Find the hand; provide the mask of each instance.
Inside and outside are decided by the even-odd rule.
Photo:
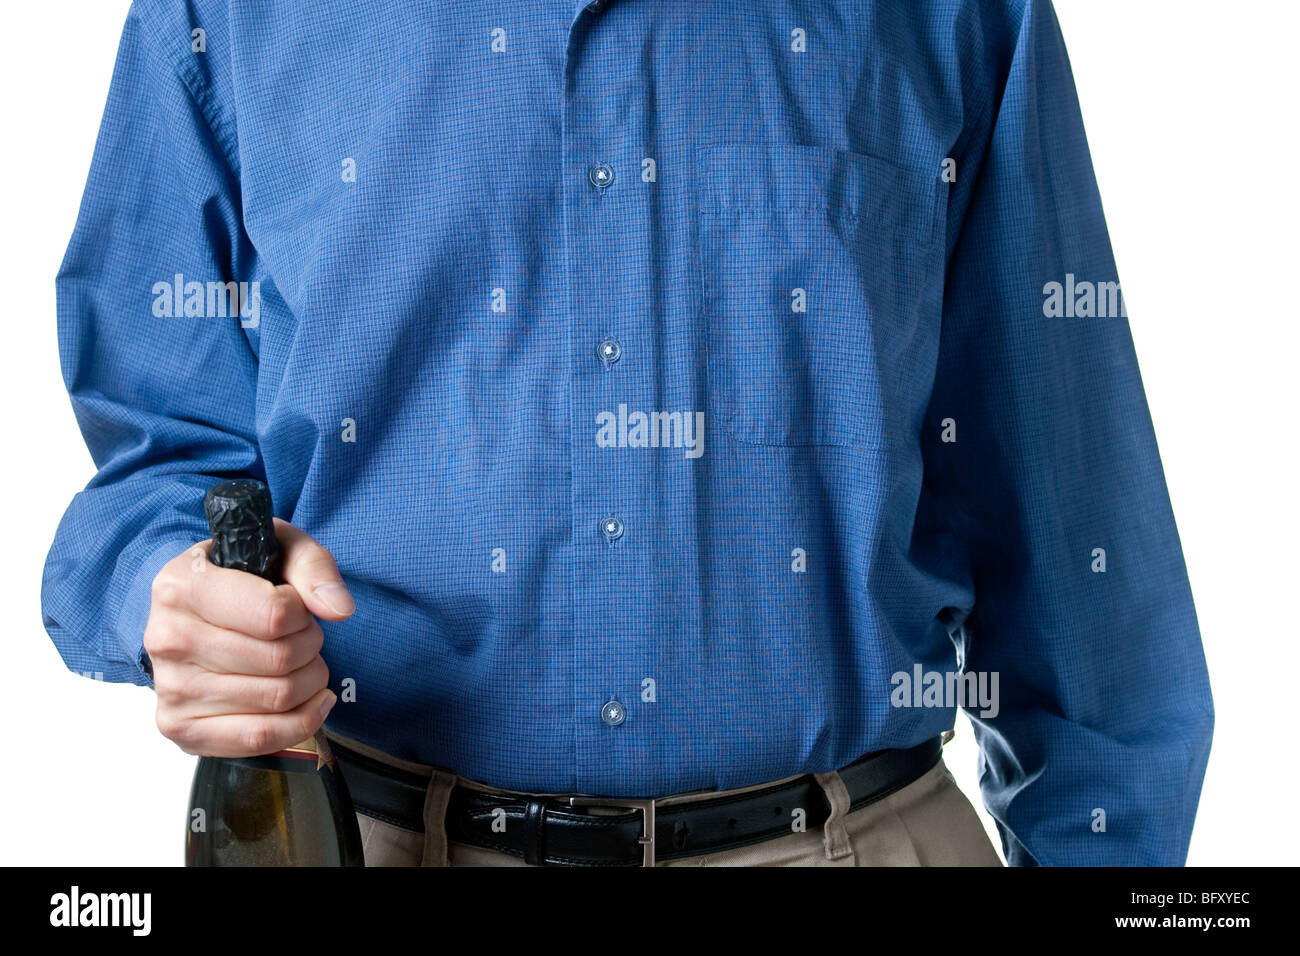
[[[221,568],[207,560],[208,540],[170,560],[155,577],[144,645],[152,663],[159,730],[188,754],[237,757],[270,754],[313,736],[337,699],[327,687],[329,672],[320,654],[324,636],[316,617],[339,622],[352,614],[355,606],[328,551],[306,533],[277,518],[274,525],[282,551],[281,575],[286,583],[276,585],[247,572]]]

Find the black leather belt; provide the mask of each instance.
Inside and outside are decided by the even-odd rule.
[[[823,825],[831,812],[823,790],[811,774],[784,783],[736,795],[661,806],[653,800],[614,798],[538,796],[486,792],[456,784],[450,795],[445,820],[448,841],[501,851],[534,863],[574,866],[638,866],[760,843],[792,832],[793,810],[802,809],[808,829]],[[332,740],[331,746],[342,767],[353,802],[361,813],[412,831],[424,832],[423,813],[429,778],[374,760]],[[870,753],[839,771],[849,795],[851,811],[873,803],[915,781],[939,762],[943,737],[936,737],[912,748]],[[602,808],[606,813],[589,813],[591,808]]]

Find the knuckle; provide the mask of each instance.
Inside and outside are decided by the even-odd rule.
[[[156,713],[155,720],[157,728],[165,738],[179,743],[184,738],[183,727],[185,722],[177,717],[169,708],[159,707]]]
[[[251,755],[263,755],[272,749],[273,736],[270,727],[264,723],[259,721],[250,725],[241,735],[241,743],[244,749]]]
[[[266,711],[272,713],[282,713],[290,709],[293,702],[294,688],[293,681],[287,678],[277,678],[269,681],[264,695],[263,706]]]
[[[288,674],[291,669],[293,650],[292,644],[284,640],[280,640],[267,646],[267,666],[272,675]]]
[[[331,554],[322,547],[318,546],[311,554],[306,562],[306,572],[310,580],[333,580],[339,577],[337,565]]]
[[[271,637],[284,636],[293,611],[292,603],[287,595],[282,592],[278,591],[268,598],[265,614],[265,634]]]
[[[185,695],[171,678],[155,673],[154,687],[156,695],[160,705],[171,707],[179,705],[183,700]]]
[[[143,638],[143,646],[151,658],[158,659],[165,659],[178,653],[181,649],[182,639],[176,628],[156,619],[152,619],[146,626]]]
[[[171,608],[181,607],[182,602],[183,586],[172,571],[170,566],[165,566],[154,578],[151,587],[151,599],[155,604]]]
[[[324,644],[324,633],[323,629],[318,622],[313,619],[311,623],[305,630],[305,645],[310,648],[314,654],[318,655]]]

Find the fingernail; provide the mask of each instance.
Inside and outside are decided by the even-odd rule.
[[[320,709],[320,714],[323,719],[326,715],[327,716],[337,702],[337,696],[330,692],[323,702]]]
[[[335,614],[344,615],[350,615],[355,609],[355,604],[353,599],[345,586],[339,582],[331,582],[316,586],[314,592]]]

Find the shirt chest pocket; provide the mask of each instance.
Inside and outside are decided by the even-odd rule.
[[[888,418],[886,389],[898,380],[890,373],[909,362],[908,351],[927,323],[936,323],[941,257],[937,247],[939,179],[867,155],[817,147],[761,144],[722,144],[697,150],[699,236],[710,416],[734,441],[764,445],[874,445]]]

